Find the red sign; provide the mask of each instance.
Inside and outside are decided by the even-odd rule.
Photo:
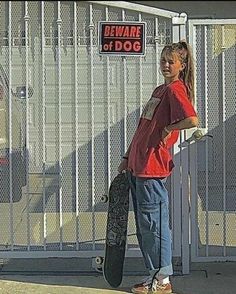
[[[146,39],[146,23],[142,22],[125,22],[119,21],[121,22],[100,22],[99,27],[99,54],[116,55],[145,55]]]

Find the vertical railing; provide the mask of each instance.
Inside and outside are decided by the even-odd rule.
[[[9,182],[10,188],[9,186],[10,198],[10,229],[11,247],[12,252],[14,249],[14,234],[13,221],[14,217],[13,212],[13,181],[12,170],[13,166],[12,161],[12,91],[11,93],[12,85],[12,28],[11,23],[12,25],[12,19],[11,15],[12,11],[12,3],[10,0],[8,3],[9,11],[9,13],[8,18],[9,16],[8,31],[8,35],[9,53],[8,57],[9,71],[9,86],[8,93],[9,107],[8,111],[9,121]]]
[[[155,44],[155,54],[156,70],[156,85],[159,85],[160,81],[159,68],[160,68],[159,63],[160,65],[160,58],[158,48],[159,50],[159,45],[158,43],[160,42],[159,29],[158,30],[159,26],[159,21],[158,17],[155,17],[155,40],[154,38]]]
[[[208,129],[208,53],[207,30],[208,26],[206,24],[204,27],[204,55],[204,81],[205,91],[204,95],[205,99],[205,125],[207,131]],[[208,211],[209,193],[209,173],[208,152],[208,140],[205,140],[205,159],[206,157],[205,165],[206,175],[205,179],[206,193],[206,222],[205,226],[206,230],[206,256],[210,255],[209,254],[209,246],[208,248],[209,240],[209,215]]]
[[[29,46],[28,25],[29,21],[28,8],[28,1],[25,1],[25,14],[24,18],[25,24],[25,59],[26,73],[25,71],[26,79],[26,133],[26,151],[27,149],[26,156],[26,173],[27,171],[26,179],[27,199],[27,246],[27,250],[30,251],[30,242],[31,244],[30,235],[30,223],[29,202],[29,158],[30,154],[29,135],[29,98],[28,94],[29,78],[29,70],[28,72],[29,66]]]
[[[44,14],[44,1],[41,1],[41,51],[42,57],[41,61],[42,71],[42,158],[43,180],[43,243],[44,251],[46,251],[47,237],[47,225],[46,204],[46,154],[46,149],[45,128],[45,106],[46,108],[45,101],[46,94],[45,91],[46,76],[45,67],[45,35]]]
[[[222,50],[221,55],[221,72],[222,78],[221,76],[222,86],[222,142],[223,146],[222,150],[223,164],[223,256],[226,256],[226,192],[227,194],[226,187],[226,152],[227,148],[226,143],[226,97],[225,93],[226,91],[225,86],[226,82],[225,73],[225,54],[224,50]],[[221,26],[222,42],[222,48],[225,48],[225,36],[224,25]]]
[[[126,56],[124,56],[122,57],[123,65],[123,93],[124,103],[123,108],[124,112],[123,121],[123,128],[124,144],[123,149],[124,147],[123,153],[126,152],[127,148],[127,129],[126,131],[127,123],[127,60]],[[122,21],[125,21],[125,11],[126,10],[122,9]]]
[[[111,96],[110,93],[110,60],[109,56],[106,56],[106,72],[107,76],[106,76],[107,102],[107,170],[108,176],[107,174],[108,179],[107,186],[107,191],[108,191],[110,186],[111,180],[111,176],[110,165],[111,161],[110,150],[110,138],[111,140],[110,131],[110,123],[111,117],[110,110],[111,112],[110,105]],[[107,6],[105,9],[105,13],[106,21],[110,20],[109,19],[108,14],[109,11]]]
[[[199,238],[198,234],[194,234],[198,229],[198,215],[197,204],[198,200],[197,193],[197,183],[198,181],[196,164],[197,162],[197,144],[192,144],[189,149],[190,171],[190,182],[191,210],[190,208],[191,224],[190,228],[191,236],[191,260],[195,261],[194,260],[195,256],[199,255],[198,254],[198,246]],[[197,44],[196,33],[196,27],[190,24],[189,29],[189,42],[192,47],[194,60],[197,60],[196,55],[197,55],[196,48]],[[195,79],[194,83],[195,103],[195,107],[197,107],[197,99],[198,95],[197,90],[197,86],[196,63],[195,66]]]
[[[177,256],[181,256],[181,246],[182,248],[181,239],[181,191],[180,187],[181,179],[181,165],[180,156],[181,150],[178,146],[178,144],[182,141],[179,138],[177,143],[173,146],[172,150],[172,154],[174,158],[175,166],[175,168],[171,176],[171,199],[173,199],[173,219],[174,223],[172,222],[173,245],[173,251],[174,249]],[[177,25],[172,25],[172,42],[178,42],[179,40],[179,26]]]
[[[79,175],[79,170],[78,149],[79,148],[78,141],[78,129],[79,125],[78,106],[78,64],[78,60],[77,56],[78,52],[77,39],[77,3],[78,2],[74,1],[74,7],[73,5],[74,13],[74,72],[75,76],[74,80],[75,84],[75,94],[74,98],[75,108],[75,201],[76,209],[75,207],[76,213],[76,250],[79,250],[79,233],[80,235],[79,228],[79,179],[78,181]]]
[[[190,194],[189,187],[189,168],[188,151],[188,147],[184,148],[182,145],[186,138],[185,132],[181,131],[179,141],[180,141],[178,154],[178,158],[179,172],[180,174],[178,178],[179,179],[180,191],[178,191],[180,198],[180,240],[181,248],[182,270],[182,274],[189,274],[189,192]],[[186,24],[187,16],[184,14],[182,14],[178,17],[174,17],[172,22],[173,24],[173,42],[179,42],[180,39],[186,39]],[[174,189],[179,186],[175,181],[174,185]],[[176,155],[176,147],[174,147],[175,153]],[[176,181],[176,172],[174,178]],[[174,197],[176,197],[176,193],[175,193]]]
[[[185,274],[189,274],[190,266],[189,261],[189,257],[190,251],[189,253],[190,235],[189,236],[190,229],[189,231],[190,225],[190,169],[189,163],[190,151],[190,146],[181,151],[182,160],[181,158],[182,171],[182,206],[181,204],[182,210],[182,222],[181,220],[182,226],[182,273]],[[186,39],[186,24],[182,24],[181,26],[180,24],[180,40],[185,39]],[[182,139],[184,142],[187,138],[187,131],[183,131],[185,132],[182,132]],[[187,21],[187,17],[186,15],[186,19]]]
[[[139,58],[139,99],[140,97],[139,106],[139,116],[141,117],[142,112],[143,98],[143,88],[142,84],[143,76],[143,69],[142,65],[143,61],[143,57],[141,55]],[[142,20],[142,15],[143,14],[139,13],[139,22],[143,21]]]
[[[58,138],[59,144],[58,149],[59,147],[58,154],[58,165],[59,171],[58,169],[59,179],[58,183],[59,185],[59,215],[60,237],[60,250],[62,250],[63,240],[63,213],[62,208],[63,210],[62,203],[62,187],[61,183],[62,171],[62,136],[61,131],[62,133],[61,126],[62,122],[61,111],[62,104],[61,87],[61,26],[62,22],[61,15],[61,3],[59,0],[57,3],[57,29],[58,33],[57,38],[57,59],[58,73],[57,71],[58,77]]]
[[[91,155],[90,153],[91,159],[91,192],[92,200],[91,198],[92,212],[92,238],[93,250],[95,250],[95,197],[95,177],[94,156],[94,133],[95,135],[94,128],[94,68],[94,61],[93,34],[94,30],[93,17],[93,6],[91,3],[89,6],[89,26],[90,48],[90,92],[91,120]]]

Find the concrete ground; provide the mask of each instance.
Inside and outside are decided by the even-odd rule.
[[[102,274],[97,272],[85,273],[73,273],[66,270],[55,273],[46,272],[26,271],[9,271],[3,267],[0,277],[0,294],[16,294],[20,293],[25,294],[29,294],[33,293],[38,294],[72,294],[76,293],[85,294],[96,294],[94,293],[115,294],[130,293],[130,288],[134,283],[139,282],[142,277],[140,274],[136,275],[134,273],[130,274],[125,273],[121,286],[116,289],[111,289],[104,280]],[[192,265],[191,270],[189,275],[175,274],[172,278],[172,282],[174,293],[179,294],[231,294],[236,293],[236,262],[220,262],[218,263],[199,263]],[[19,269],[19,265],[16,265],[16,269]]]

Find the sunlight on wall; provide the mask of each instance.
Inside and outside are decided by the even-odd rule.
[[[213,28],[213,57],[215,57],[222,53],[222,51],[229,48],[234,46],[236,43],[236,25],[214,25]]]

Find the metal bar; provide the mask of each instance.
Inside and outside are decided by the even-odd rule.
[[[192,144],[194,145],[190,147],[190,154],[189,158],[190,162],[190,175],[191,189],[190,193],[191,197],[191,209],[190,213],[191,219],[191,259],[195,256],[198,256],[198,241],[199,243],[198,234],[198,212],[197,208],[198,194],[198,189],[197,185],[198,181],[197,174],[197,144]],[[193,51],[193,56],[194,60],[197,60],[196,55],[196,46],[197,42],[196,37],[196,28],[193,24],[189,26],[189,42],[192,47]],[[195,104],[195,108],[197,105],[197,89],[196,74],[195,76],[194,91],[196,95]]]
[[[231,256],[224,256],[226,257],[220,256],[215,256],[201,257],[193,258],[192,261],[195,262],[205,262],[203,263],[212,262],[219,262],[217,261],[223,262],[236,261],[236,256],[235,256],[229,255]]]
[[[180,224],[181,232],[181,239],[179,240],[181,245],[182,272],[184,274],[189,273],[189,210],[188,199],[185,195],[189,193],[188,176],[188,161],[187,150],[182,150],[182,144],[180,144],[179,154],[178,159],[179,157],[179,162],[178,162],[180,170],[179,183],[180,181],[180,208],[181,220]],[[186,36],[186,29],[185,25],[175,25],[176,18],[172,22],[173,28],[172,33],[173,31],[172,39],[173,37],[173,42],[178,42],[181,37]],[[184,141],[185,135],[183,131],[181,131],[179,140],[181,143]],[[178,186],[175,181],[174,187]]]
[[[44,251],[46,250],[47,236],[47,225],[46,204],[46,189],[45,185],[46,169],[46,150],[45,129],[45,100],[46,96],[45,89],[46,76],[45,67],[45,36],[44,15],[44,1],[41,1],[41,38],[42,46],[41,44],[42,64],[42,138],[43,140],[42,145],[43,143],[42,150],[42,156],[43,182],[43,235]]]
[[[28,94],[29,76],[29,70],[28,72],[29,66],[29,57],[28,46],[29,48],[28,39],[29,41],[28,32],[28,24],[29,20],[28,9],[28,1],[25,1],[25,14],[24,18],[25,24],[25,51],[26,79],[26,151],[27,149],[26,156],[26,167],[27,165],[26,172],[27,172],[26,177],[27,200],[27,250],[30,251],[30,242],[31,244],[30,235],[30,222],[29,203],[29,152],[30,148],[29,141],[29,98]]]
[[[224,50],[222,50],[221,57],[222,81],[222,122],[223,120],[222,127],[222,140],[223,148],[222,152],[223,160],[223,255],[226,256],[226,192],[227,194],[226,187],[226,152],[227,148],[226,143],[226,94],[225,83],[226,85],[225,68],[225,54]],[[222,46],[224,49],[225,41],[225,36],[224,25],[222,25]]]
[[[216,24],[217,25],[224,25],[228,24],[231,25],[236,24],[236,19],[206,19],[202,20],[198,19],[192,19],[188,21],[190,25],[212,25]]]
[[[180,25],[180,40],[185,39],[186,39],[186,24],[182,25]]]
[[[158,43],[159,41],[159,36],[158,32],[159,18],[157,17],[155,17],[155,57],[156,61],[155,59],[156,65],[156,85],[159,85],[160,81],[160,77],[159,70],[160,66],[159,65],[160,63],[159,58],[160,60],[159,53],[159,49],[158,51],[159,47]]]
[[[81,257],[86,258],[90,258],[94,256],[104,256],[104,250],[90,250],[86,251],[31,251],[30,256],[28,252],[20,251],[15,251],[11,252],[7,251],[6,252],[2,251],[0,253],[0,258],[4,259],[5,258],[76,258]],[[126,257],[141,257],[141,253],[140,250],[130,250],[126,251]]]
[[[93,245],[93,250],[95,250],[95,185],[94,164],[94,72],[93,70],[94,66],[93,45],[93,33],[94,29],[93,18],[93,6],[91,3],[89,6],[89,17],[90,25],[89,23],[90,41],[90,83],[91,99],[90,104],[91,102],[91,186],[92,184],[91,189],[92,197],[91,201],[92,207],[92,225]]]
[[[189,148],[191,147],[187,146],[189,147],[181,151],[182,176],[182,211],[182,246],[182,273],[185,274],[189,274],[190,267],[189,260],[189,253],[190,255],[189,248],[190,239],[189,232],[189,227],[190,221],[189,216],[190,218],[189,212],[190,182],[189,159],[189,152]],[[179,26],[180,34],[180,39],[186,39],[186,24],[182,24]],[[185,131],[183,132],[182,133],[182,140],[186,140],[186,131]]]
[[[179,42],[180,35],[179,32],[179,26],[177,25],[173,25],[172,30],[172,42]]]
[[[180,154],[180,150],[178,147],[179,144],[181,139],[179,138],[175,145],[173,146],[172,150],[172,154],[174,158],[175,166],[175,168],[171,176],[171,189],[172,187],[171,193],[173,201],[172,205],[173,209],[173,221],[172,226],[173,234],[172,232],[173,238],[173,251],[176,255],[177,256],[181,256],[181,246],[182,248],[181,239],[181,191],[180,187],[181,177],[181,167]],[[172,28],[172,42],[178,42],[179,40],[179,27],[175,25]]]
[[[143,89],[142,85],[143,75],[143,65],[142,67],[143,58],[141,55],[139,58],[139,95],[140,99],[139,104],[140,105],[139,108],[139,116],[140,118],[142,113],[143,97]],[[142,20],[142,16],[140,12],[139,14],[139,22],[143,21]]]
[[[209,254],[209,210],[208,212],[209,206],[208,204],[209,200],[209,177],[208,172],[209,174],[208,155],[208,140],[205,140],[205,154],[206,160],[205,164],[206,174],[205,182],[206,188],[206,256],[210,255]],[[208,52],[207,47],[208,49],[207,38],[207,27],[208,26],[204,25],[204,73],[205,97],[205,126],[208,131],[208,107],[207,109],[208,103],[208,82],[207,78],[208,72],[208,65],[207,61],[208,57]]]
[[[131,3],[126,1],[87,1],[91,3],[97,4],[114,7],[124,9],[130,10],[134,10],[134,11],[148,14],[161,16],[162,17],[171,18],[175,16],[177,16],[180,14],[177,12],[169,11],[160,9],[153,7],[149,7],[144,5],[136,4]]]
[[[190,193],[189,180],[190,182],[189,173],[189,150],[189,146],[183,150],[181,150],[181,154],[182,176],[182,193],[181,198],[182,196],[181,205],[182,209],[181,218],[182,218],[181,222],[182,244],[182,273],[185,274],[189,274],[189,242],[189,197]]]
[[[78,60],[77,56],[78,52],[77,41],[77,3],[75,0],[74,2],[74,51],[75,81],[75,98],[74,96],[75,102],[75,182],[76,180],[75,187],[76,208],[76,250],[79,250],[79,220],[79,172],[79,168],[78,163],[79,165],[78,152],[78,147],[79,149],[78,140],[79,142],[78,133],[79,120],[78,111],[78,82],[77,84],[78,78]]]
[[[10,188],[9,186],[10,198],[10,207],[9,205],[10,211],[10,229],[11,247],[11,251],[15,250],[14,249],[14,239],[13,218],[13,184],[12,167],[13,169],[12,160],[12,91],[11,93],[12,85],[12,36],[11,32],[12,28],[11,24],[12,24],[11,12],[12,2],[10,1],[8,2],[9,8],[9,13],[8,34],[9,53],[8,57],[9,69],[9,87],[8,91],[9,101],[9,110],[8,114],[9,118],[9,182]]]
[[[123,153],[125,153],[127,149],[127,132],[126,128],[127,124],[127,117],[126,112],[127,106],[127,61],[126,56],[124,56],[122,57],[123,65],[123,86],[124,104],[124,112],[123,123],[124,131],[123,129],[124,141],[124,148]],[[126,10],[122,9],[122,21],[125,21],[125,11]]]
[[[61,26],[62,22],[61,15],[61,1],[57,1],[57,19],[56,24],[57,22],[58,36],[57,53],[58,73],[58,123],[59,127],[58,131],[59,141],[59,147],[58,145],[59,151],[59,155],[58,153],[59,158],[58,162],[59,168],[59,213],[60,233],[60,250],[62,250],[63,238],[63,226],[62,197],[62,193],[61,178],[62,174],[61,170],[62,166],[62,148],[61,143],[62,145],[61,122],[61,106],[62,108],[61,100],[62,96],[61,95]]]
[[[106,69],[107,77],[106,75],[107,87],[107,162],[107,169],[108,177],[107,190],[108,192],[111,182],[111,177],[110,164],[111,160],[110,149],[110,130],[111,126],[110,123],[111,119],[110,106],[111,95],[110,94],[110,60],[109,56],[106,56]],[[109,19],[108,15],[109,11],[109,9],[107,6],[105,10],[106,17],[106,21],[110,20]]]

